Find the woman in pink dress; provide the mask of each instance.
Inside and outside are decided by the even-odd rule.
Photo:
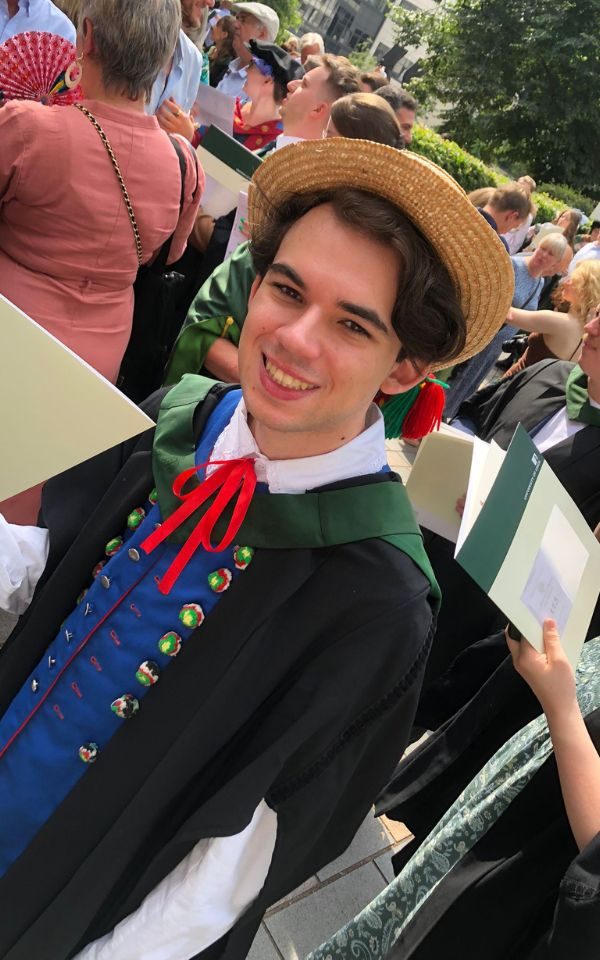
[[[132,330],[133,286],[138,268],[138,256],[132,226],[113,164],[94,124],[76,106],[50,107],[35,102],[9,102],[0,110],[0,292],[114,383]],[[179,140],[187,163],[183,206],[180,216],[181,176],[179,160],[174,147],[153,116],[146,115],[143,108],[158,72],[173,54],[181,21],[180,0],[145,0],[143,15],[137,0],[83,0],[77,44],[82,68],[83,104],[104,130],[120,167],[139,229],[143,262],[149,262],[172,234],[169,262],[177,260],[184,251],[200,199],[204,178],[189,144]],[[35,496],[20,495],[0,505],[1,512],[12,522],[35,523],[40,492]]]

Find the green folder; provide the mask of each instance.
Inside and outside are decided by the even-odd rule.
[[[543,650],[542,625],[546,616],[556,619],[565,651],[573,666],[577,663],[600,590],[600,545],[582,515],[525,430],[519,424],[505,454],[494,442],[487,444],[477,438],[438,434],[424,440],[406,488],[421,522],[457,543],[455,559],[514,625],[539,650]],[[452,519],[453,503],[466,493],[465,508],[456,533]]]
[[[259,157],[215,126],[209,126],[202,139],[202,148],[224,163],[238,174],[249,181],[262,162]]]

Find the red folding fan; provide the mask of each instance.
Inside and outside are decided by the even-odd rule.
[[[81,70],[76,61],[77,53],[74,45],[60,36],[45,32],[25,32],[12,37],[0,45],[0,90],[6,99],[33,100],[46,104],[69,105],[81,99],[82,95],[79,85]]]

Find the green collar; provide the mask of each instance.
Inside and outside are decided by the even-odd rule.
[[[237,538],[243,545],[271,549],[307,549],[329,547],[375,538],[383,539],[407,553],[421,569],[430,581],[434,598],[439,598],[439,591],[423,547],[422,538],[404,487],[400,481],[383,480],[376,482],[360,483],[343,488],[302,494],[255,494]],[[187,376],[165,396],[160,410],[153,449],[154,478],[163,517],[170,515],[181,502],[172,493],[172,482],[180,472],[194,465],[195,441],[193,420],[196,408],[206,397],[215,382],[204,377]],[[174,543],[184,541],[212,501],[208,501],[171,538]],[[227,511],[215,529],[215,542],[222,536],[229,519]]]
[[[588,377],[577,364],[571,372],[566,382],[566,400],[568,419],[589,425],[600,426],[600,409],[593,407],[589,401],[587,381]]]

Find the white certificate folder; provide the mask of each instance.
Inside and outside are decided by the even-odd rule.
[[[0,295],[0,448],[2,452],[0,471],[0,500],[6,499],[150,428],[154,422],[93,368],[6,299]]]
[[[455,559],[532,644],[542,651],[542,623],[549,616],[557,621],[563,645],[572,664],[576,665],[600,590],[600,545],[577,507],[522,427],[518,426],[506,454],[499,447],[468,436],[433,434],[423,440],[406,488],[421,524],[456,543]],[[462,519],[456,510],[456,500],[466,494]]]

